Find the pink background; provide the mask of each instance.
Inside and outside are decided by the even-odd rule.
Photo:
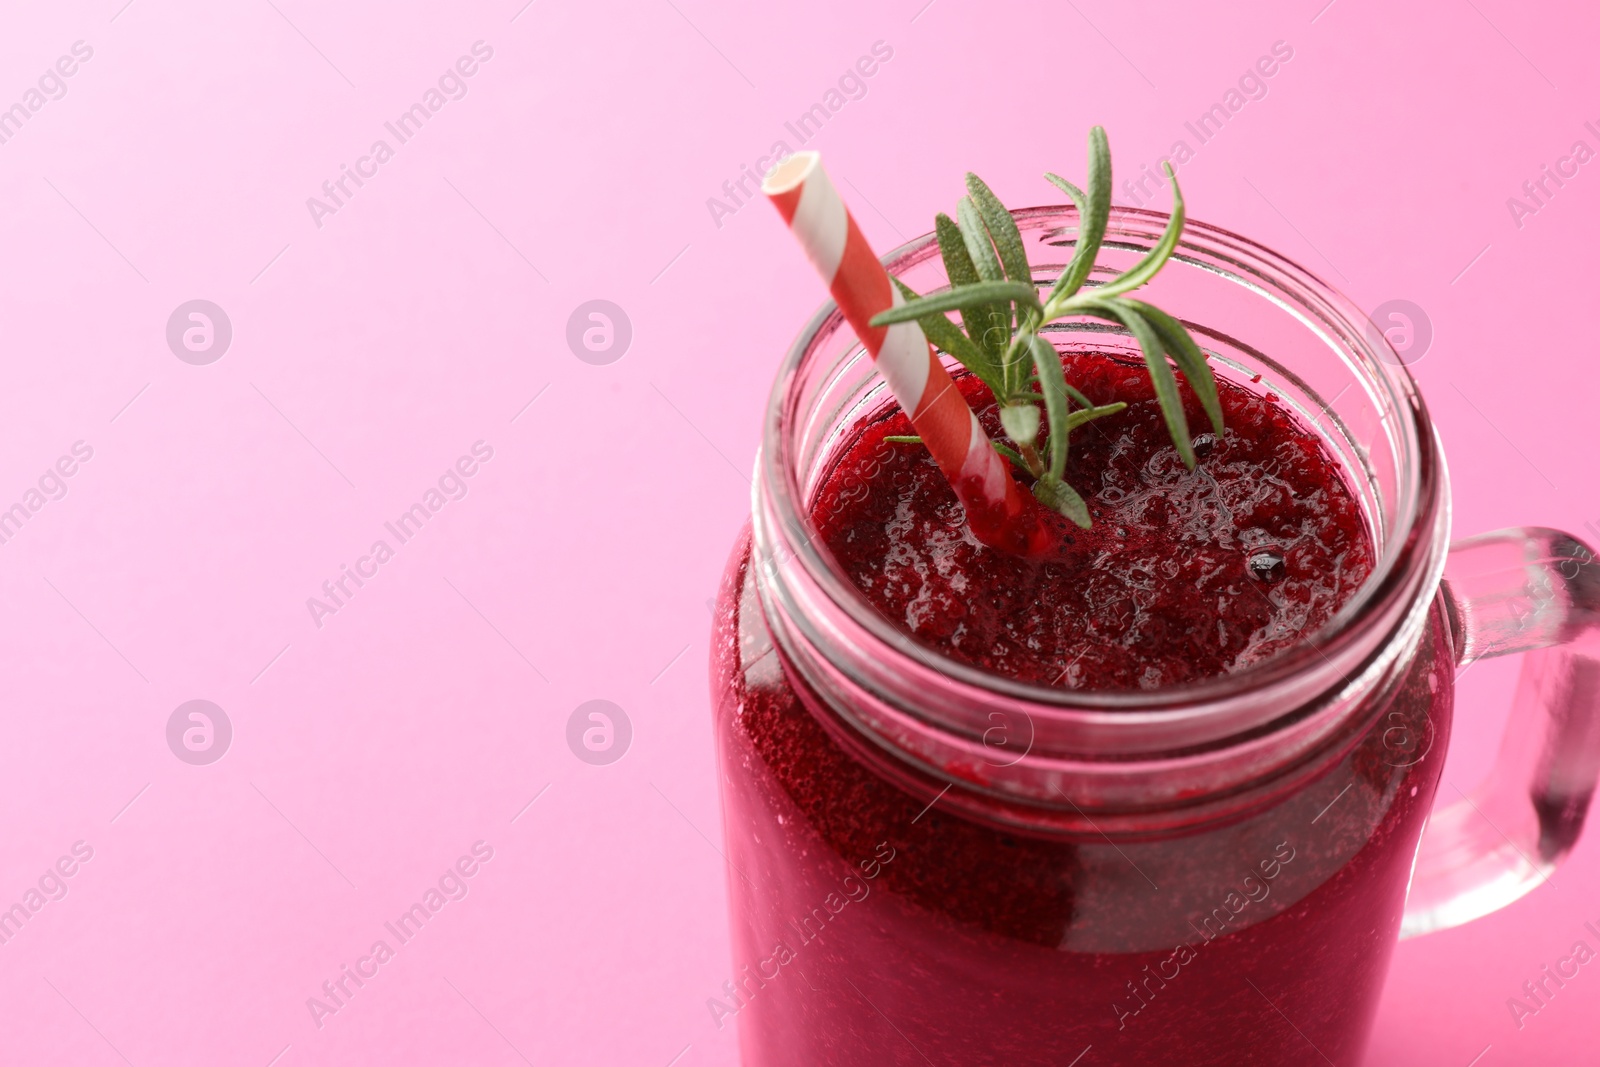
[[[94,855],[0,952],[0,1062],[76,1064],[734,1064],[736,1033],[715,1028],[704,1004],[730,974],[705,671],[708,600],[744,515],[759,417],[779,356],[823,293],[770,208],[758,202],[714,222],[707,203],[880,40],[894,52],[815,139],[870,238],[885,251],[952,207],[970,166],[1014,206],[1055,200],[1039,172],[1082,173],[1085,127],[1105,123],[1124,174],[1157,157],[1279,39],[1295,54],[1181,172],[1192,213],[1294,256],[1369,308],[1400,298],[1426,309],[1435,338],[1416,366],[1453,462],[1459,533],[1529,522],[1578,530],[1600,517],[1594,470],[1592,275],[1600,181],[1591,164],[1519,228],[1505,202],[1600,119],[1594,19],[1575,5],[1466,0],[1411,9],[1370,0],[1235,3],[1208,13],[1180,3],[998,5],[967,0],[752,5],[698,0],[317,4],[302,0],[67,0],[0,15],[0,108],[18,100],[80,39],[94,54],[0,149],[0,508],[17,501],[80,439],[94,455],[1,549],[0,905],[18,899],[79,839]],[[1600,971],[1587,968],[1519,1032],[1504,1001],[1600,919],[1600,843],[1592,832],[1553,884],[1485,922],[1400,947],[1368,1063],[1549,1064],[1592,1058]],[[453,901],[319,1029],[305,1003],[480,839],[495,852]],[[480,439],[495,452],[454,500],[319,629],[305,604]],[[1515,666],[1490,662],[1469,677],[1446,781],[1468,789],[1489,765]],[[179,361],[164,338],[171,311],[195,297],[217,302],[233,322],[232,347],[205,367]],[[633,324],[632,346],[609,366],[580,362],[565,341],[569,314],[596,297],[620,304]],[[588,766],[566,744],[568,715],[596,697],[625,708],[635,735],[619,763]],[[192,767],[167,748],[167,717],[191,698],[221,705],[235,734],[220,762]],[[383,130],[480,39],[494,53],[407,145]],[[319,228],[305,202],[382,136],[397,152]]]

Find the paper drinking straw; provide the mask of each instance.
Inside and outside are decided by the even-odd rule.
[[[904,302],[823,169],[818,152],[808,151],[789,156],[767,175],[761,187],[799,239],[847,319],[963,505],[973,534],[985,544],[1027,556],[1044,550],[1050,540],[1032,500],[1016,482],[916,322],[904,322],[885,327],[870,326],[872,316]]]

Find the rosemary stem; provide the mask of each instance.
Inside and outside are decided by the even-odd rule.
[[[1027,444],[1019,444],[1019,451],[1030,472],[1036,477],[1042,476],[1046,469],[1046,465],[1040,456],[1035,445],[1031,443]]]

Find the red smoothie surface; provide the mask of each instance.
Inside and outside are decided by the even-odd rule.
[[[1094,526],[1087,531],[1043,507],[1057,540],[1054,553],[1029,560],[987,547],[970,535],[959,503],[924,445],[884,439],[915,432],[900,409],[863,428],[823,481],[812,507],[823,541],[864,597],[898,627],[943,654],[1018,680],[1077,689],[1152,689],[1244,670],[1320,629],[1352,595],[1372,569],[1373,552],[1359,508],[1328,451],[1274,398],[1219,379],[1226,435],[1196,434],[1197,468],[1186,470],[1172,443],[1145,367],[1096,355],[1067,355],[1067,379],[1097,404],[1126,402],[1129,408],[1074,430],[1065,478],[1086,499]],[[994,400],[982,383],[967,375],[959,384],[993,440],[1002,440]],[[1191,432],[1210,428],[1198,402],[1179,379]]]

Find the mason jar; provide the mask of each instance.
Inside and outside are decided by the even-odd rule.
[[[1376,558],[1370,577],[1328,624],[1272,658],[1229,675],[1153,691],[1089,691],[1025,684],[940,655],[881,617],[834,563],[809,515],[813,496],[855,431],[893,403],[867,356],[831,302],[818,311],[786,356],[770,399],[754,481],[752,520],[733,549],[716,608],[711,673],[731,906],[733,977],[707,1005],[719,1027],[737,1025],[745,1067],[914,1064],[1355,1064],[1361,1059],[1396,939],[1468,922],[1537,889],[1575,844],[1600,765],[1600,648],[1594,639],[1600,573],[1582,542],[1558,531],[1519,528],[1450,544],[1450,497],[1445,463],[1422,396],[1387,341],[1351,302],[1281,255],[1218,228],[1193,221],[1147,298],[1184,321],[1220,375],[1289,407],[1321,439],[1360,505]],[[1451,729],[1456,675],[1476,658],[1527,652],[1506,742],[1490,777],[1472,793],[1435,800]],[[1078,221],[1072,209],[1036,208],[1013,213],[1043,285],[1071,256]],[[1123,271],[1157,241],[1165,214],[1114,208],[1095,279]],[[1138,360],[1137,346],[1120,330],[1069,321],[1046,329],[1058,349]],[[886,266],[922,294],[947,284],[931,235],[896,250]]]

